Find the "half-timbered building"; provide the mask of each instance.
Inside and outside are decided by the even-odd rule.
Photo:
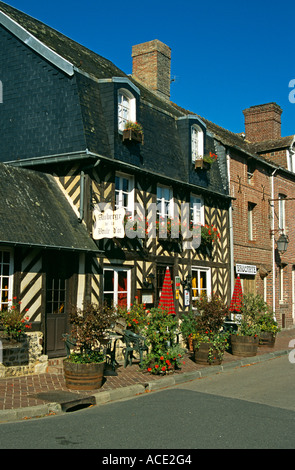
[[[130,305],[136,298],[150,306],[157,305],[166,267],[170,267],[177,315],[192,307],[194,299],[202,293],[217,292],[228,302],[230,295],[230,263],[228,210],[230,202],[228,193],[226,153],[213,136],[210,123],[170,102],[170,48],[156,39],[132,49],[133,72],[130,77],[109,61],[42,23],[0,1],[0,55],[3,98],[0,111],[1,140],[0,145],[0,161],[4,163],[3,172],[20,178],[20,196],[25,190],[21,183],[26,174],[30,175],[31,185],[36,181],[35,197],[39,192],[37,181],[54,183],[55,202],[58,193],[62,207],[56,207],[47,200],[51,210],[47,212],[50,232],[50,217],[54,227],[60,226],[59,235],[52,238],[51,250],[37,237],[38,233],[23,231],[23,241],[13,241],[3,232],[1,247],[1,267],[4,271],[9,252],[9,277],[13,290],[28,307],[31,321],[45,333],[45,353],[52,357],[64,354],[56,335],[57,329],[48,327],[54,323],[64,325],[57,330],[59,335],[68,328],[66,316],[69,301],[81,306],[86,301]],[[161,215],[164,221],[172,220],[185,202],[189,221],[209,227],[218,236],[212,245],[195,247],[181,237],[160,236],[156,228],[152,235],[145,232],[150,208],[155,207],[157,219]],[[103,205],[113,211],[123,209],[126,217],[140,216],[145,222],[144,236],[104,236],[99,211],[104,215]],[[142,134],[125,137],[126,121],[138,122],[142,127]],[[33,215],[41,203],[30,197],[28,192],[27,210]],[[51,308],[50,297],[53,288],[56,299],[62,299],[62,308]],[[76,231],[65,224],[62,216],[66,204],[71,213],[67,221]],[[203,163],[209,158],[210,168],[205,170]],[[4,282],[1,286],[1,297],[5,295]],[[62,313],[64,321],[58,322]],[[40,224],[43,219],[40,208]]]

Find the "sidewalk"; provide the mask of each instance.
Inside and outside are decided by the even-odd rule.
[[[166,376],[154,376],[146,372],[141,371],[137,362],[125,368],[121,363],[116,370],[116,376],[112,375],[112,371],[107,371],[103,385],[99,390],[85,392],[71,391],[66,388],[62,368],[62,360],[51,361],[47,373],[43,374],[4,379],[0,379],[0,422],[20,420],[43,416],[60,414],[66,411],[72,411],[77,407],[101,404],[137,395],[209,375],[210,374],[221,373],[229,368],[239,367],[271,359],[288,353],[293,349],[289,347],[289,342],[295,338],[295,328],[281,331],[277,336],[276,342],[274,347],[259,346],[257,356],[250,358],[242,358],[226,352],[221,366],[203,366],[195,363],[191,354],[186,354],[181,370]]]

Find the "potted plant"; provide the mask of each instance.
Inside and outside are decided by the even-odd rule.
[[[205,155],[195,159],[195,169],[204,169],[208,170],[211,166],[213,162],[217,159],[217,155],[213,153],[210,150],[209,154],[205,154]]]
[[[159,308],[153,308],[149,311],[147,311],[146,324],[144,330],[144,335],[146,338],[146,342],[149,347],[149,351],[141,366],[152,374],[165,374],[169,372],[173,372],[176,368],[179,368],[181,359],[183,357],[184,351],[180,346],[176,344],[176,333],[178,326],[178,322],[174,315],[168,313],[165,309]]]
[[[28,322],[29,318],[26,314],[25,318],[23,314],[20,310],[20,304],[22,303],[17,301],[17,297],[14,297],[12,304],[7,307],[7,309],[0,312],[0,324],[3,329],[4,333],[4,339],[12,343],[21,342],[25,335],[28,330],[32,328],[31,323]],[[26,313],[28,310],[26,308]]]
[[[229,337],[229,333],[224,331],[214,332],[210,330],[201,333],[197,333],[193,336],[194,340],[195,356],[195,362],[201,364],[218,365],[222,363],[223,358],[225,350],[228,349],[229,345],[228,339]]]
[[[123,133],[123,142],[127,140],[128,141],[133,141],[141,143],[143,143],[143,131],[142,126],[138,122],[128,121],[127,121],[124,128]]]
[[[260,328],[259,345],[265,346],[274,347],[275,342],[276,338],[276,334],[280,331],[280,329],[277,322],[274,318],[273,312],[268,311],[268,312],[262,314],[257,318],[257,322]]]
[[[225,350],[228,348],[228,340],[229,334],[222,330],[225,319],[228,314],[228,308],[217,294],[214,294],[210,297],[203,295],[195,301],[195,305],[199,313],[196,329],[194,336],[194,347],[195,361],[199,363],[212,365],[221,364]]]
[[[234,355],[247,357],[248,356],[256,356],[259,343],[260,327],[257,320],[261,312],[265,311],[266,305],[260,295],[246,294],[243,298],[240,309],[240,320],[238,323],[236,331],[232,331],[231,340],[232,354]]]
[[[180,326],[180,330],[182,334],[183,340],[187,342],[188,348],[190,352],[193,352],[193,335],[195,334],[196,330],[197,323],[196,318],[196,314],[191,310],[187,313],[182,314]]]
[[[101,306],[95,304],[89,303],[82,309],[78,309],[74,306],[70,313],[70,321],[72,325],[72,329],[70,335],[71,340],[74,347],[72,352],[63,362],[66,385],[69,389],[84,390],[93,390],[101,387],[103,379],[105,361],[105,357],[103,341],[105,339],[107,330],[111,327],[115,319],[114,310],[105,305]]]

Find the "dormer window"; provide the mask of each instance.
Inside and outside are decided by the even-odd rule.
[[[193,164],[197,160],[202,159],[204,155],[204,134],[201,128],[197,125],[193,125],[191,128],[191,156]]]
[[[119,131],[123,131],[127,122],[130,121],[136,122],[136,101],[134,97],[128,90],[124,89],[120,89],[118,92],[118,127]]]

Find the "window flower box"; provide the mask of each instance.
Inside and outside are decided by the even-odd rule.
[[[126,141],[131,141],[141,143],[143,143],[143,132],[142,127],[139,123],[135,122],[127,121],[125,125],[125,129],[123,131],[123,142]]]
[[[217,159],[217,155],[210,152],[209,155],[205,155],[196,159],[195,162],[195,169],[202,169],[206,170],[210,169],[211,166],[213,162]]]

